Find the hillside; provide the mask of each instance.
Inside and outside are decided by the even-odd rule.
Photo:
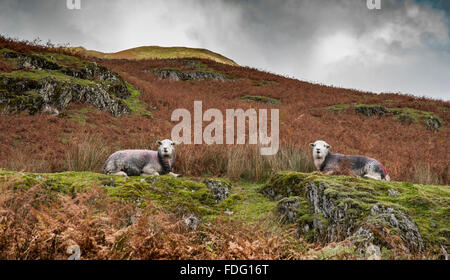
[[[93,50],[87,50],[82,47],[74,47],[69,49],[69,51],[74,53],[102,59],[125,59],[134,60],[157,59],[172,59],[195,58],[206,59],[230,65],[237,66],[237,65],[234,61],[219,54],[205,49],[181,47],[170,47],[148,46],[139,47],[125,50],[114,53],[105,53]]]
[[[398,94],[378,94],[309,83],[229,63],[220,63],[213,59],[187,55],[180,49],[172,49],[169,57],[146,58],[130,52],[119,59],[109,59],[86,53],[74,53],[62,48],[51,48],[0,38],[0,227],[5,233],[0,238],[0,258],[19,259],[63,259],[68,246],[76,244],[81,248],[82,258],[121,259],[159,258],[164,259],[250,259],[291,259],[444,258],[449,249],[450,174],[447,144],[450,134],[450,102],[421,98]],[[216,108],[223,112],[229,108],[276,108],[280,110],[280,150],[276,156],[262,157],[255,145],[179,145],[176,149],[175,172],[186,176],[180,179],[165,177],[133,177],[128,180],[100,174],[102,165],[110,154],[119,149],[155,149],[157,140],[168,138],[175,123],[170,121],[172,112],[179,107],[193,112],[194,100],[203,102],[203,109]],[[387,183],[342,176],[326,176],[316,173],[308,144],[318,139],[331,143],[333,152],[366,155],[377,159],[385,165],[394,182]],[[224,200],[214,196],[218,193],[230,195]]]

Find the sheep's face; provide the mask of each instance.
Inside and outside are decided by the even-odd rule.
[[[310,143],[310,145],[313,149],[313,157],[317,159],[321,159],[326,157],[331,147],[329,144],[324,141],[319,140],[314,143]]]
[[[156,142],[160,145],[158,149],[158,153],[163,157],[170,157],[174,154],[175,150],[174,147],[176,144],[176,143],[170,140],[166,139],[164,140]]]

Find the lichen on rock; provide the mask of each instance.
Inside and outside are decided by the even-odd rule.
[[[211,191],[216,200],[216,203],[219,203],[226,199],[229,195],[231,187],[231,183],[229,181],[216,179],[207,179],[206,181],[205,179],[205,184]]]
[[[351,177],[337,176],[321,176],[316,173],[308,174],[289,172],[278,172],[259,191],[263,194],[278,201],[277,211],[282,222],[298,223],[298,234],[311,241],[328,243],[347,240],[356,246],[365,249],[369,246],[399,250],[406,254],[423,252],[427,247],[438,250],[443,242],[448,248],[450,240],[437,229],[448,227],[448,221],[445,217],[445,211],[432,214],[437,216],[435,220],[435,229],[431,233],[428,225],[429,213],[423,212],[419,204],[411,204],[411,201],[418,198],[404,198],[411,192],[410,185],[392,182],[381,182]],[[436,198],[436,202],[442,204],[443,209],[449,205],[450,196],[441,196]],[[413,186],[421,189],[422,193],[433,191],[430,195],[434,193],[435,186]],[[397,196],[391,196],[394,190]]]

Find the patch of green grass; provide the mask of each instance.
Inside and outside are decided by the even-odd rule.
[[[326,107],[327,110],[334,112],[340,112],[345,110],[349,108],[352,105],[346,104],[336,104],[338,105],[334,105]]]
[[[44,58],[48,61],[54,63],[67,66],[73,66],[75,65],[80,68],[86,65],[88,62],[83,61],[78,58],[77,57],[63,54],[55,53],[45,53],[41,54],[34,54]]]
[[[268,81],[264,80],[262,81],[256,82],[252,85],[256,87],[267,85],[278,85],[279,83],[275,81]]]
[[[394,114],[394,118],[398,120],[401,120],[407,118],[412,120],[412,122],[417,123],[427,119],[434,118],[438,120],[441,124],[445,123],[440,117],[433,113],[432,112],[422,111],[410,108],[389,108],[390,111]]]
[[[77,78],[70,76],[64,74],[59,71],[53,70],[41,70],[23,71],[15,71],[8,73],[4,73],[0,74],[0,77],[29,80],[40,81],[43,79],[48,78],[63,82],[68,82],[77,84],[85,86],[97,87],[97,84],[93,81],[82,79]]]
[[[248,222],[246,223],[253,224],[260,223],[268,220],[273,221],[274,212],[277,202],[271,200],[267,198],[257,191],[261,185],[257,184],[250,184],[245,182],[241,182],[232,188],[231,197],[233,200],[237,200],[234,204],[229,210],[233,211],[234,213],[233,217]]]
[[[267,104],[277,105],[281,104],[281,101],[278,99],[273,98],[264,96],[254,96],[246,95],[239,98],[242,100],[246,100],[250,101],[259,102]]]
[[[408,123],[414,123],[421,124],[427,126],[431,129],[439,129],[432,125],[438,124],[438,126],[444,126],[445,124],[444,120],[436,114],[431,112],[423,111],[411,108],[405,107],[395,107],[389,108],[379,104],[338,104],[324,108],[329,111],[339,113],[344,111],[350,108],[354,109],[358,112],[362,113],[367,111],[371,109],[380,111],[380,115],[386,115],[390,116],[394,119],[400,121]],[[387,103],[392,103],[390,102],[384,102]]]
[[[152,114],[146,108],[146,104],[139,99],[140,94],[141,94],[139,90],[138,90],[132,85],[126,82],[128,90],[131,94],[128,98],[124,100],[125,105],[130,109],[133,113],[142,115],[143,116],[151,119],[152,118]]]

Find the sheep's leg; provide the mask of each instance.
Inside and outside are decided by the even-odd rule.
[[[175,177],[180,177],[183,175],[179,174],[176,174],[172,172],[170,172],[169,175],[171,175]]]
[[[382,180],[381,177],[381,175],[377,174],[366,174],[362,177],[367,178],[368,178],[376,180]]]
[[[140,175],[146,177],[150,176],[159,175],[159,173],[155,171],[151,171],[153,172],[144,172]]]
[[[122,176],[126,178],[128,178],[128,176],[125,172],[121,171],[113,173],[110,174],[117,176]]]

